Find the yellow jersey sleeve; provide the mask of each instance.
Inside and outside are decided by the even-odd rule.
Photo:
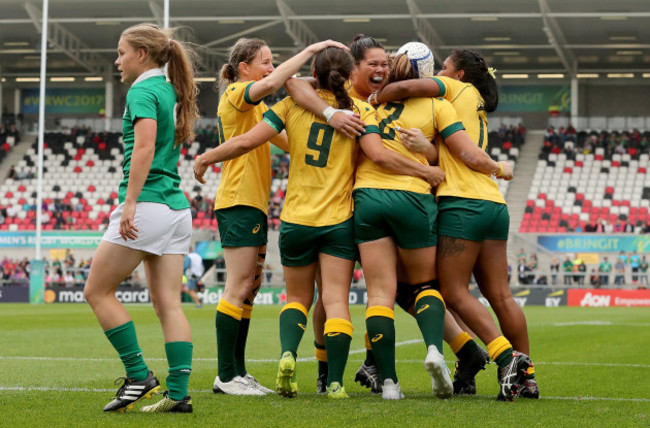
[[[220,183],[215,200],[215,209],[221,209],[239,205],[243,205],[255,207],[267,214],[271,183],[271,174],[270,151],[269,142],[240,157],[223,163]],[[220,143],[247,132],[263,119],[263,113],[269,109],[262,101],[252,102],[248,96],[250,88],[255,82],[235,82],[229,85],[220,99],[217,115]]]
[[[486,112],[482,109],[484,101],[477,89],[472,84],[464,82],[449,77],[437,76],[432,78],[438,85],[440,89],[440,97],[444,98],[452,104],[470,137],[485,151],[487,147],[488,125]]]
[[[439,165],[445,172],[446,178],[436,189],[436,196],[451,196],[492,201],[499,203],[506,203],[499,189],[498,185],[489,175],[471,169],[463,162],[452,155],[446,143],[439,138],[438,142],[439,156]],[[486,112],[482,109],[483,99],[478,91],[473,85],[447,77],[438,76],[433,78],[440,87],[440,95],[450,102],[470,137],[484,152],[487,147],[487,125]],[[441,139],[449,137],[441,133]]]

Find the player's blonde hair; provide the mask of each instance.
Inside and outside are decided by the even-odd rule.
[[[393,56],[392,60],[390,62],[390,66],[388,75],[386,80],[386,84],[392,83],[392,82],[405,80],[418,78],[418,72],[415,70],[410,61],[407,54],[398,54]]]
[[[169,80],[175,90],[177,98],[175,137],[175,146],[194,138],[194,123],[200,117],[196,101],[198,89],[194,80],[196,55],[191,47],[172,38],[176,28],[163,29],[154,24],[145,23],[132,26],[122,32],[121,38],[132,46],[135,50],[143,49],[149,57],[158,67],[162,67],[167,63]]]

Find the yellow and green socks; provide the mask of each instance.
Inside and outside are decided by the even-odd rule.
[[[525,375],[525,379],[535,379],[535,370],[534,365],[531,364],[527,370]]]
[[[380,372],[382,380],[390,379],[397,383],[397,378],[395,364],[395,337],[394,314],[393,309],[383,306],[373,306],[366,309],[366,328],[370,343],[372,347],[375,360]]]
[[[446,312],[444,300],[438,290],[429,289],[419,293],[415,301],[415,316],[427,349],[430,345],[434,345],[442,355],[443,351],[442,345],[443,341],[445,312]],[[437,280],[427,282],[427,284],[437,285]]]
[[[326,348],[324,344],[320,344],[314,341],[315,353],[316,360],[318,361],[318,370],[319,376],[328,374],[328,364]]]
[[[301,303],[293,302],[285,305],[280,313],[279,324],[281,348],[282,353],[289,351],[296,357],[298,347],[301,341],[306,328],[308,311]]]
[[[104,332],[110,342],[117,352],[124,365],[128,377],[132,378],[136,381],[141,381],[147,378],[149,370],[142,356],[142,351],[138,343],[134,323],[130,321],[126,323],[108,330]]]
[[[506,367],[512,360],[512,346],[510,342],[503,336],[499,336],[488,344],[487,348],[490,359],[496,362],[500,369],[501,368]]]
[[[169,367],[169,374],[166,380],[167,387],[169,391],[169,398],[176,401],[182,401],[188,394],[188,388],[189,378],[191,371],[191,366],[193,350],[193,343],[181,341],[179,342],[170,342],[165,344],[165,350]]]
[[[459,360],[466,360],[470,358],[478,349],[478,345],[467,332],[462,332],[456,336],[449,345],[453,352]]]
[[[236,306],[228,302],[223,298],[221,298],[217,307],[215,323],[216,328],[218,359],[218,373],[219,377],[222,382],[229,382],[237,375],[235,357],[235,349],[239,332],[240,324],[242,317],[243,309]]]
[[[368,334],[367,330],[364,334],[366,351],[366,357],[364,363],[367,366],[372,366],[376,365],[376,361],[374,357],[370,340]]]
[[[249,332],[250,322],[252,314],[253,306],[245,303],[243,305],[242,317],[240,321],[235,348],[235,358],[236,372],[238,376],[245,376],[247,372],[245,360],[245,353],[248,334]]]
[[[347,362],[353,331],[353,326],[351,322],[347,320],[339,318],[334,318],[326,320],[324,332],[328,364],[328,387],[333,381],[343,385],[342,379]]]

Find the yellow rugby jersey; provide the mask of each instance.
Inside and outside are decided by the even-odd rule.
[[[314,227],[336,225],[350,218],[353,212],[352,193],[355,167],[358,149],[357,142],[337,132],[321,118],[297,105],[292,98],[288,97],[274,105],[264,116],[266,122],[279,132],[286,128],[290,149],[289,178],[284,206],[280,219],[285,222]],[[355,111],[367,125],[364,135],[370,133],[379,133],[376,112],[369,104],[353,99]],[[335,97],[330,91],[318,90],[319,96],[331,105],[336,105]]]
[[[268,141],[261,146],[242,156],[223,163],[220,182],[215,200],[215,209],[221,209],[239,205],[244,205],[258,208],[267,214],[271,185],[271,174],[270,147]],[[236,82],[229,84],[220,100],[218,108],[219,144],[229,139],[247,132],[263,119],[263,114],[269,109],[262,101],[252,102],[248,95],[250,88],[256,81]]]
[[[426,157],[419,153],[414,153],[405,148],[401,142],[400,133],[395,130],[396,127],[421,129],[428,140],[432,141],[436,135],[446,138],[464,127],[458,118],[455,110],[449,102],[441,98],[411,98],[401,102],[394,102],[382,104],[376,108],[380,120],[379,127],[384,147],[416,162],[428,165]],[[396,174],[379,166],[360,153],[362,158],[357,170],[355,188],[371,188],[408,191],[426,194],[431,193],[431,187],[427,181],[420,178],[406,175]]]
[[[495,181],[487,174],[473,170],[451,154],[444,141],[438,141],[439,153],[439,166],[446,172],[446,179],[437,187],[436,196],[451,196],[492,201],[505,204],[505,201]],[[478,109],[483,105],[484,101],[478,90],[471,84],[447,77],[437,76],[432,78],[440,88],[440,95],[451,102],[470,137],[482,150],[486,150],[488,139],[487,116],[485,111]]]
[[[348,80],[345,88],[351,98],[360,100],[365,102],[368,100],[367,99],[358,94],[352,84],[351,80]]]

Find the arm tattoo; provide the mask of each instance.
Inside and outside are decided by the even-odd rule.
[[[464,240],[455,238],[450,236],[440,235],[438,241],[438,252],[442,258],[458,256],[465,250],[465,245]]]

